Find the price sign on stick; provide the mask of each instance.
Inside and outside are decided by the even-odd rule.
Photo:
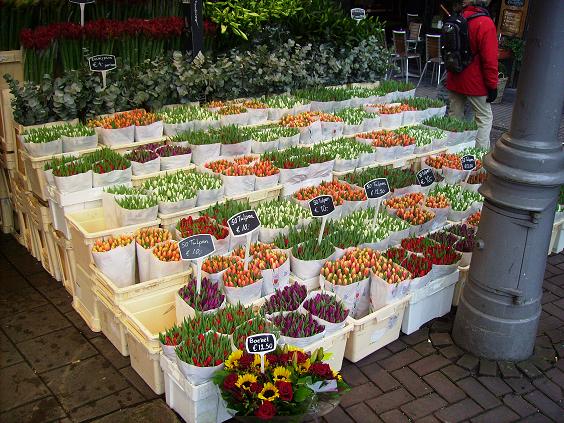
[[[247,235],[244,263],[244,269],[248,269],[248,261],[252,232],[260,227],[260,221],[255,211],[253,210],[248,210],[239,213],[231,217],[228,221],[228,225],[234,237],[237,237]]]
[[[215,251],[214,239],[212,235],[208,234],[197,234],[179,241],[179,249],[182,260],[195,260],[197,267],[197,292],[200,293],[201,283],[201,268],[203,259],[211,254]]]
[[[466,155],[461,158],[461,161],[462,169],[466,171],[470,171],[475,169],[476,165],[476,161],[475,156],[471,155]]]
[[[359,8],[354,8],[350,10],[351,16],[352,19],[357,21],[358,22],[366,18],[366,13],[365,9]]]
[[[372,226],[375,227],[376,226],[377,218],[381,204],[382,198],[387,195],[390,191],[389,184],[387,178],[378,178],[373,180],[372,180],[365,184],[364,188],[367,198],[372,199],[377,199],[377,203],[376,207]]]
[[[85,6],[86,4],[90,4],[95,2],[95,0],[70,0],[71,3],[79,4],[81,15],[81,25],[83,28],[85,20],[85,18],[84,20],[85,12]]]
[[[259,354],[261,357],[261,373],[264,373],[264,358],[265,354],[275,351],[277,345],[277,341],[274,334],[268,333],[259,334],[253,335],[247,337],[245,343],[246,349],[249,354]]]
[[[322,224],[320,230],[318,238],[318,243],[320,245],[326,223],[327,217],[330,214],[335,210],[335,207],[333,199],[330,195],[321,195],[309,201],[309,205],[311,213],[313,217],[322,217]]]
[[[425,168],[427,169],[423,169],[416,174],[416,179],[420,186],[425,187],[432,185],[435,181],[435,176],[433,170],[429,168]]]
[[[102,76],[103,88],[106,89],[106,76],[108,71],[115,69],[117,68],[116,57],[113,55],[106,54],[104,55],[98,55],[88,58],[89,66],[90,70],[94,72],[101,72]]]

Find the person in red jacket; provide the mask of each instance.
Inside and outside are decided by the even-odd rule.
[[[466,100],[470,103],[473,110],[478,129],[476,140],[476,146],[490,149],[490,134],[493,121],[493,116],[490,103],[496,99],[497,95],[498,73],[498,45],[495,24],[489,16],[480,16],[468,21],[469,40],[473,59],[469,66],[459,73],[447,72],[447,81],[446,86],[449,91],[449,99],[450,105],[449,114],[463,119]],[[483,8],[489,4],[489,0],[463,0],[463,6],[462,15],[467,19],[476,13],[485,12]]]

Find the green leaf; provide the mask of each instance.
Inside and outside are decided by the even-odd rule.
[[[304,401],[311,396],[313,392],[308,388],[304,386],[300,386],[294,393],[294,400],[297,402],[302,402]]]

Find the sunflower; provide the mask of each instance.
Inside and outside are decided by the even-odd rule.
[[[252,374],[247,373],[239,376],[237,382],[234,384],[238,387],[246,390],[250,390],[251,385],[256,382],[257,382],[257,378],[256,376]]]
[[[302,374],[307,372],[308,371],[310,366],[310,362],[309,357],[306,361],[300,364],[299,362],[296,367],[297,371]]]
[[[258,397],[263,400],[266,401],[274,401],[279,396],[278,391],[278,390],[275,385],[269,382],[264,385],[263,390],[259,393]]]
[[[286,368],[278,366],[274,369],[273,374],[273,378],[274,382],[284,381],[287,382],[289,381],[291,374],[291,372]]]
[[[288,351],[291,352],[297,351],[301,352],[305,352],[304,351],[302,348],[290,345],[288,345]]]
[[[333,371],[333,376],[337,381],[341,381],[343,380],[342,376],[339,372]]]
[[[239,361],[243,354],[243,351],[239,350],[235,350],[237,351],[232,352],[229,357],[225,362],[225,368],[229,369],[233,369],[237,367],[239,363]]]
[[[253,365],[259,368],[260,370],[261,362],[261,358],[260,354],[255,354],[254,356],[254,360]],[[264,358],[264,366],[265,370],[268,368],[269,364],[269,362],[266,356]]]

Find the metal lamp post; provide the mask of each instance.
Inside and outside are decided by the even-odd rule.
[[[453,338],[458,345],[475,355],[491,359],[517,361],[529,357],[533,351],[541,309],[542,284],[560,184],[564,184],[564,152],[557,135],[563,109],[564,95],[564,27],[561,22],[564,11],[564,0],[544,0],[531,3],[529,30],[523,63],[509,132],[502,135],[484,162],[489,176],[479,191],[484,197],[484,205],[468,278],[458,309],[453,329]]]

